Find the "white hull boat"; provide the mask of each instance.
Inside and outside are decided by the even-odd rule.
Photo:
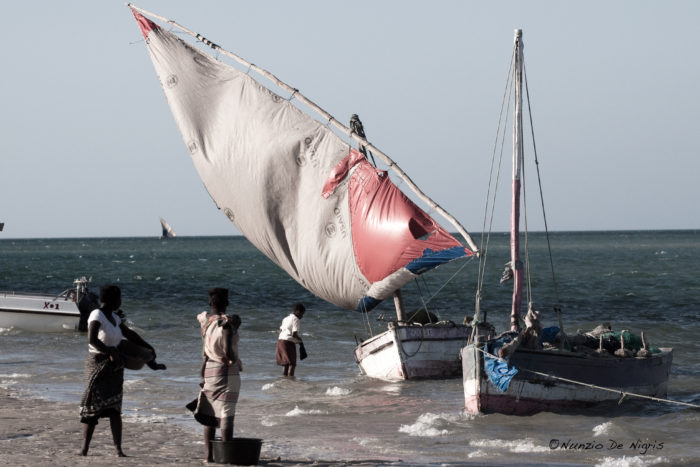
[[[56,295],[49,295],[15,292],[0,292],[0,328],[7,329],[19,329],[36,332],[55,332],[79,330],[81,319],[79,304],[82,299],[87,296],[87,279],[83,278],[74,280],[74,287],[66,290]]]
[[[564,331],[559,300],[555,297],[553,309],[559,324],[545,329],[540,323],[540,312],[534,309],[529,250],[524,256],[525,262],[520,259],[520,190],[524,187],[523,112],[523,83],[524,79],[522,31],[516,30],[511,74],[514,116],[513,121],[513,171],[511,205],[510,259],[500,282],[514,281],[510,316],[510,329],[498,336],[474,336],[469,344],[461,350],[463,385],[466,411],[471,414],[492,413],[523,415],[544,411],[559,411],[610,401],[621,401],[627,396],[665,398],[673,354],[670,348],[648,348],[642,330],[640,339],[629,331],[613,332],[609,324],[599,326],[590,332],[567,336]],[[477,293],[477,304],[474,322],[486,323],[486,315],[479,310],[487,308],[481,285]],[[523,320],[521,316],[524,288],[527,292],[528,311]],[[549,257],[552,273],[554,296],[557,292],[553,261]],[[539,164],[533,141],[533,150],[539,178]],[[523,234],[527,240],[527,222]],[[486,253],[481,258],[485,264]]]
[[[355,350],[355,358],[363,374],[370,377],[392,381],[412,379],[441,378],[453,378],[461,376],[461,363],[459,353],[471,334],[471,326],[441,323],[422,325],[408,325],[391,323],[388,330],[361,343]]]

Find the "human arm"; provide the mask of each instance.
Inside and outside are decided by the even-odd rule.
[[[206,365],[208,361],[208,356],[204,353],[200,369],[200,374],[201,378],[200,387],[203,388],[205,383],[205,373]]]
[[[238,355],[237,355],[235,342],[237,335],[237,331],[233,329],[230,325],[226,325],[223,329],[223,337],[225,345],[225,352],[228,365],[232,365],[238,361]]]
[[[125,339],[126,339],[142,347],[144,347],[152,351],[155,359],[155,349],[149,344],[135,331],[130,328],[123,322],[120,323],[120,328]]]

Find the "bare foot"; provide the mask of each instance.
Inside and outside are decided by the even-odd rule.
[[[116,454],[117,457],[128,457],[121,449],[117,449]]]

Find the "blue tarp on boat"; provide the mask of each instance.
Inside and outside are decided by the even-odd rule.
[[[487,344],[487,354],[484,354],[485,370],[493,384],[497,386],[502,392],[506,392],[513,377],[518,373],[518,369],[510,365],[507,361],[491,356],[498,354],[498,350],[504,345],[512,340],[512,336],[506,335],[491,341]]]

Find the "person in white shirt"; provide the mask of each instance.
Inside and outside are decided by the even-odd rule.
[[[293,306],[293,312],[282,320],[276,350],[276,359],[277,365],[283,366],[283,376],[293,378],[297,361],[296,343],[300,345],[300,350],[303,359],[305,357],[303,347],[303,343],[300,337],[300,321],[304,315],[305,309],[304,304],[298,303]]]
[[[120,344],[128,340],[132,347],[141,349],[140,352],[159,369],[164,369],[165,365],[155,364],[155,350],[134,331],[125,325],[118,313],[121,303],[121,292],[119,286],[107,285],[100,288],[100,308],[93,310],[88,319],[88,334],[89,350],[86,362],[86,388],[80,404],[80,415],[83,426],[83,442],[80,455],[87,456],[91,439],[99,419],[105,417],[109,419],[115,449],[117,457],[126,457],[121,447],[122,435],[122,425],[121,414],[125,360],[129,355],[122,351]]]

